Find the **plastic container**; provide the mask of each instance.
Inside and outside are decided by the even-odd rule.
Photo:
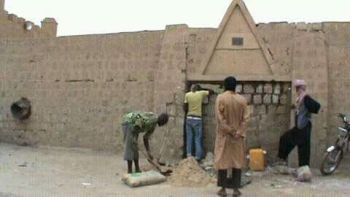
[[[266,151],[262,149],[251,149],[249,152],[249,159],[250,157],[249,165],[250,169],[254,171],[264,171],[265,169],[265,157]]]

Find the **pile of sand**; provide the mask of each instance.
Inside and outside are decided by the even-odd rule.
[[[180,162],[179,164],[174,170],[172,174],[169,179],[170,184],[176,186],[197,187],[201,187],[206,186],[211,183],[215,182],[215,179],[209,176],[199,165],[196,160],[192,157],[190,157]]]

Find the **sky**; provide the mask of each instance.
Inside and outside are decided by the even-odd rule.
[[[186,24],[192,27],[218,27],[224,15],[232,0],[5,0],[5,10],[33,22],[38,25],[46,17],[54,17],[58,23],[58,36],[69,35],[92,34],[108,33],[127,32],[149,30],[164,30],[166,25],[173,24]],[[350,0],[244,0],[247,6],[256,23],[279,22],[283,21],[292,22],[311,22],[334,21],[350,21]]]

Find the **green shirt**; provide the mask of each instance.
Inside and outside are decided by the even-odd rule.
[[[127,123],[131,125],[132,126],[134,131],[138,133],[147,133],[148,135],[153,133],[157,124],[157,120],[158,118],[156,114],[149,112],[131,112],[123,116],[123,123]]]
[[[209,95],[209,91],[198,91],[194,92],[190,92],[186,93],[184,103],[188,103],[188,114],[186,115],[202,117],[202,104],[204,97]]]

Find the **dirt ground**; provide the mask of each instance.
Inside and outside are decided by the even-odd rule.
[[[166,197],[185,196],[216,196],[217,187],[213,184],[205,187],[188,188],[184,187],[175,187],[166,182],[160,185],[144,187],[132,189],[122,183],[120,179],[125,170],[125,166],[121,156],[109,153],[98,152],[82,149],[71,149],[47,147],[31,148],[0,143],[0,196],[12,197],[19,196],[65,196],[133,196],[162,196]],[[334,176],[322,177],[316,169],[314,172],[315,176],[312,183],[299,183],[294,181],[293,177],[284,175],[275,175],[269,172],[261,173],[252,173],[252,183],[242,189],[243,196],[327,196],[350,196],[350,152],[341,167]],[[143,160],[140,162],[144,163],[147,161]]]

